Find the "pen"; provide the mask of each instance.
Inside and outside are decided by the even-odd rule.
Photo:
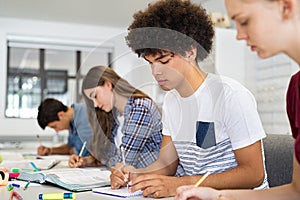
[[[18,188],[20,187],[20,185],[15,183],[12,183],[12,186]]]
[[[194,187],[198,187],[207,177],[207,176],[211,173],[207,172],[195,183]]]
[[[39,143],[41,147],[42,145],[42,143],[39,135],[38,134],[36,135],[37,137]]]
[[[72,200],[76,199],[76,193],[64,192],[66,193],[51,193],[39,194],[38,196],[39,200],[63,200],[65,199]]]
[[[123,146],[121,143],[120,148],[122,159],[123,166],[124,165],[126,165],[125,158],[125,151]],[[128,181],[127,177],[125,177],[125,180],[124,180],[127,186],[127,190],[129,186],[128,184],[129,180]]]
[[[77,164],[79,162],[80,158],[82,155],[84,150],[87,143],[86,140],[83,144],[83,145],[80,152],[78,156],[79,156],[78,161],[77,159]]]
[[[34,170],[39,171],[41,170],[32,162],[29,162],[30,164],[34,169]]]
[[[28,185],[32,182],[30,181],[29,180],[23,189],[24,190],[25,190],[30,186]]]

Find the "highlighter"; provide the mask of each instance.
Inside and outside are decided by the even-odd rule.
[[[39,194],[38,196],[39,200],[66,200],[64,199],[72,200],[76,199],[76,193],[72,193],[66,192],[64,193],[51,193]]]

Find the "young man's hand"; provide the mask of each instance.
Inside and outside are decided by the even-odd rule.
[[[74,154],[72,154],[69,159],[69,163],[68,161],[69,167],[74,168],[78,168],[85,167],[87,164],[86,158],[84,157],[79,157],[78,155]]]
[[[135,170],[136,169],[132,166],[125,165],[121,163],[116,163],[116,165],[110,168],[111,172],[110,178],[111,186],[112,189],[117,189],[123,186],[124,187],[126,187],[128,183],[133,176]],[[130,175],[131,173],[131,177]]]
[[[51,155],[51,148],[50,148],[42,145],[38,147],[37,150],[37,154],[41,156],[44,156]]]

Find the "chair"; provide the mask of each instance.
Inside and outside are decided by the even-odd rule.
[[[272,187],[289,183],[291,183],[293,170],[293,161],[294,145],[294,141],[291,135],[268,134],[266,138],[263,140],[265,156],[265,161],[267,174],[268,178],[269,186]]]

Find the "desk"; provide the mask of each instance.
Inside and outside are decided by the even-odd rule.
[[[46,185],[40,185],[38,186],[33,186],[28,188],[27,190],[23,191],[23,189],[15,189],[15,191],[19,193],[23,198],[23,200],[37,200],[38,198],[38,194],[43,193],[49,193],[66,192],[70,192],[54,186]],[[76,193],[77,197],[76,200],[99,200],[99,199],[103,200],[107,200],[122,199],[122,198],[115,197],[104,195],[94,193],[91,191],[87,191],[85,192],[78,192]],[[8,192],[6,186],[0,186],[0,196],[1,200],[8,200],[10,195],[10,194],[9,190]],[[129,199],[139,200],[143,199],[144,200],[150,200],[154,198],[134,197],[133,197]],[[170,200],[174,198],[172,198],[165,198],[162,200]]]
[[[37,200],[38,198],[38,194],[43,193],[52,193],[67,192],[71,192],[66,190],[65,190],[56,186],[47,184],[40,184],[36,185],[36,184],[33,186],[29,186],[25,191],[21,188],[15,188],[14,190],[20,194],[23,198],[23,200]],[[91,191],[86,191],[84,192],[76,192],[76,200],[100,200],[98,199],[104,200],[123,199],[121,198],[104,195],[94,193]],[[8,200],[10,196],[10,191],[7,191],[7,187],[5,186],[0,186],[0,199],[3,200]],[[37,150],[33,149],[22,149],[20,150],[10,150],[11,153],[23,153],[34,152]],[[145,200],[150,200],[154,198],[134,197],[128,199],[140,200],[142,199]],[[163,198],[163,200],[170,200],[174,198],[172,197],[170,198]],[[11,181],[9,182],[13,182],[15,181]]]

